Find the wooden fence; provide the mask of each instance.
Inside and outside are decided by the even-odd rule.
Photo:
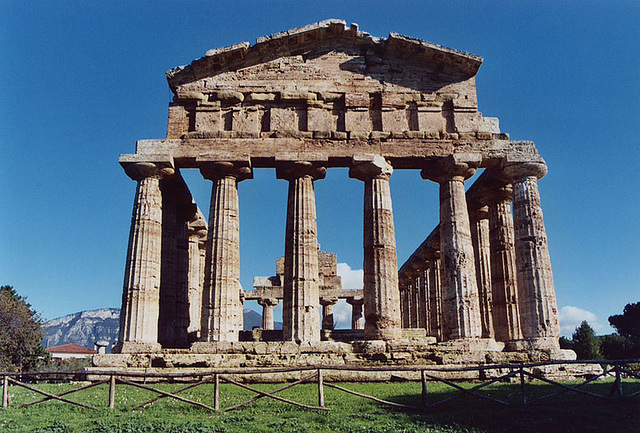
[[[23,387],[45,397],[39,400],[14,407],[23,408],[53,400],[93,410],[99,407],[70,400],[65,397],[71,394],[102,385],[108,385],[108,408],[115,409],[116,383],[147,390],[160,395],[152,399],[133,406],[130,410],[139,409],[164,398],[170,398],[214,412],[229,412],[264,398],[268,398],[306,409],[325,411],[331,410],[325,406],[325,387],[331,388],[397,408],[420,411],[430,410],[465,395],[486,400],[504,406],[517,406],[528,405],[569,392],[603,400],[617,400],[637,397],[640,391],[624,394],[623,383],[625,379],[634,380],[640,379],[640,375],[631,369],[630,364],[638,364],[640,360],[618,360],[614,361],[561,361],[538,363],[477,366],[470,367],[422,366],[369,367],[359,366],[324,366],[281,368],[262,368],[212,369],[207,371],[186,373],[144,373],[119,371],[63,372],[46,371],[23,373],[0,373],[3,382],[2,405],[4,409],[11,408],[9,397],[9,386]],[[324,374],[328,371],[385,372],[414,372],[420,375],[422,403],[420,407],[393,402],[357,392],[326,380]],[[576,384],[568,384],[542,377],[539,373],[540,367],[571,364],[601,364],[602,372]],[[291,372],[308,373],[300,379],[268,392],[257,389],[230,377]],[[71,380],[77,380],[88,375],[102,379],[59,394],[53,394],[37,388],[30,383],[64,376]],[[308,405],[275,395],[300,384],[316,382],[318,393],[318,406]],[[252,392],[257,396],[238,404],[224,408],[220,407],[220,383],[228,383]],[[481,394],[478,391],[492,384],[506,381],[519,381],[519,392],[510,402]],[[191,400],[177,394],[204,384],[214,384],[214,395],[212,405]],[[444,377],[457,373],[475,372],[484,372],[483,376],[495,376],[470,388],[465,388],[455,381]],[[173,392],[167,392],[145,384],[147,380],[189,380],[193,382]],[[435,401],[430,401],[429,382],[443,383],[458,391],[455,395]],[[528,381],[536,380],[552,385],[558,391],[534,398],[527,394]],[[607,376],[616,377],[606,395],[585,391],[583,386]],[[509,371],[503,374],[490,374],[492,370],[496,372]]]

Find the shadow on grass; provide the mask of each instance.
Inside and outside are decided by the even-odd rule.
[[[525,393],[530,404],[523,405],[520,384],[507,384],[493,385],[475,392],[482,395],[509,403],[507,406],[466,394],[437,406],[423,410],[407,410],[389,407],[388,412],[403,412],[415,422],[429,428],[441,428],[454,425],[460,431],[487,432],[524,432],[565,433],[569,432],[604,433],[640,433],[640,396],[611,400],[606,400],[575,393],[571,391],[539,401],[531,402],[537,398],[556,393],[562,389],[552,385],[543,383],[526,383]],[[429,404],[434,404],[461,394],[457,389],[449,388],[428,393]],[[579,389],[609,397],[613,382],[587,384]],[[387,396],[391,402],[420,407],[422,403],[420,395],[405,395]],[[623,384],[624,394],[630,394],[640,391],[640,381]],[[464,388],[471,389],[475,384],[467,384]]]

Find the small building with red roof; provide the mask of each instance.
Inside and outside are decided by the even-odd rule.
[[[86,358],[98,353],[96,350],[91,349],[71,343],[59,346],[51,347],[46,349],[51,355],[55,359],[80,358]]]

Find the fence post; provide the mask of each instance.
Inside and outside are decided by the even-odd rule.
[[[8,376],[4,374],[3,379],[3,389],[2,406],[5,410],[8,407],[9,397],[8,389],[9,385]]]
[[[220,408],[219,389],[219,376],[216,372],[216,374],[214,374],[214,410],[219,412]]]
[[[115,391],[116,379],[114,375],[110,375],[109,390],[109,409],[113,410],[115,407]]]
[[[324,395],[323,373],[321,369],[317,369],[318,383],[318,393],[319,407],[325,408]]]
[[[619,364],[615,364],[615,372],[616,376],[615,381],[614,387],[615,385],[615,391],[617,392],[618,396],[619,397],[623,397],[623,393],[621,375],[620,366]]]
[[[423,409],[427,410],[429,406],[428,399],[428,395],[427,382],[426,371],[422,369],[421,373],[422,391],[422,403]]]
[[[525,381],[524,370],[523,366],[520,366],[519,370],[520,382],[521,396],[522,400],[522,404],[523,406],[527,404],[527,400],[525,390]]]

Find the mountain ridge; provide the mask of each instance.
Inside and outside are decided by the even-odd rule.
[[[85,310],[52,319],[42,324],[43,336],[42,344],[46,347],[53,347],[65,344],[72,343],[89,348],[94,348],[95,341],[103,341],[108,342],[107,351],[118,341],[120,309],[116,308],[102,308],[104,309]],[[261,326],[262,318],[260,313],[250,309],[243,309],[244,330],[250,330]],[[281,323],[275,322],[276,328],[281,327]]]

